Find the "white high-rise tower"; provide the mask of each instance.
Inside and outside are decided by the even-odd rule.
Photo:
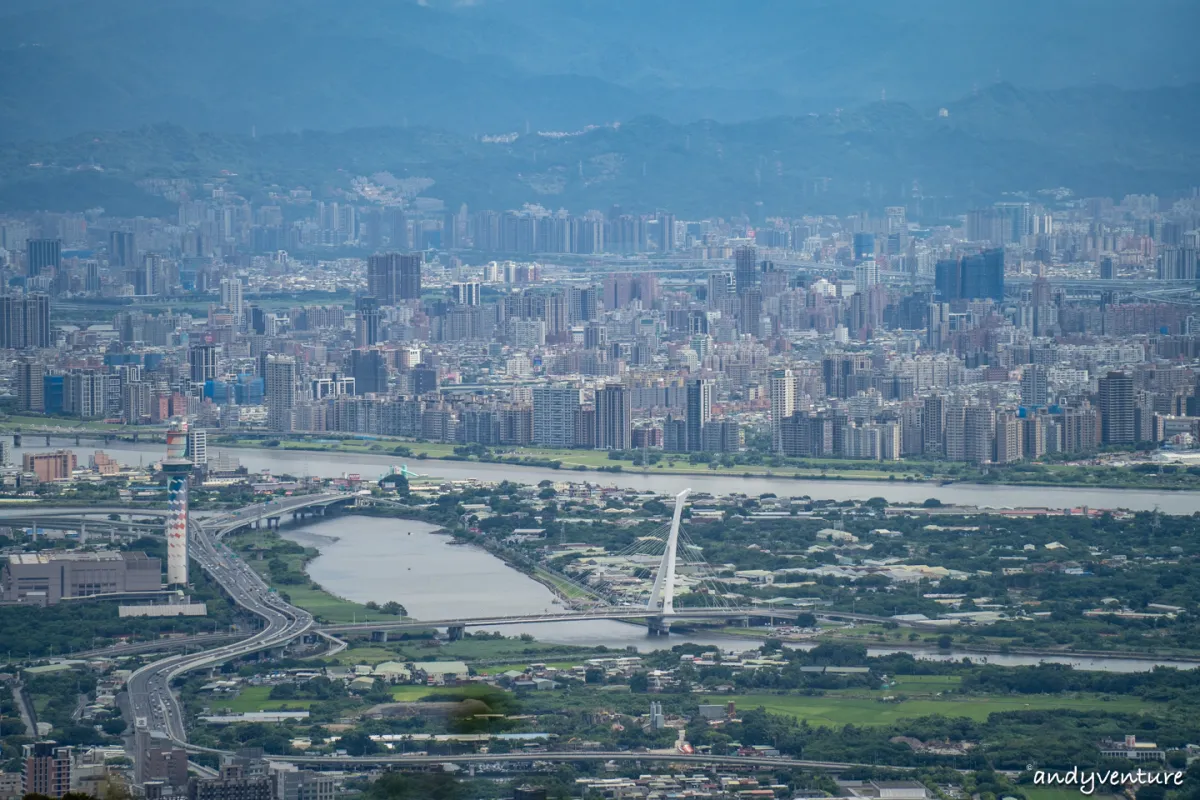
[[[162,468],[167,477],[168,513],[166,524],[167,548],[167,586],[186,586],[188,582],[188,480],[194,464],[185,457],[187,438],[187,422],[173,421],[167,433],[167,457],[162,463]]]

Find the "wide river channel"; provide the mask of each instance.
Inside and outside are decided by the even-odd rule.
[[[562,607],[548,589],[485,551],[456,544],[429,524],[406,520],[354,517],[341,517],[283,529],[283,536],[321,552],[309,565],[309,575],[330,592],[357,602],[398,600],[415,619],[445,619],[537,613]],[[893,502],[919,502],[933,496],[945,503],[1001,508],[1017,506],[1119,508],[1189,514],[1200,510],[1200,493],[1139,490],[1097,490],[1064,488],[919,484],[861,481],[803,481],[781,478],[731,478],[727,476],[585,473],[489,464],[426,460],[408,463],[410,469],[434,477],[539,483],[542,479],[583,481],[670,494],[688,488],[701,492],[724,493],[734,491],[843,500],[882,496]],[[677,634],[664,638],[649,638],[644,628],[613,621],[594,620],[503,627],[505,635],[528,633],[545,642],[649,650],[691,640],[735,651],[755,646],[754,640],[718,634]],[[398,462],[394,457],[218,448],[237,457],[251,470],[335,478],[351,472],[373,479]],[[969,657],[1007,666],[1054,661],[1086,669],[1114,671],[1146,670],[1158,664],[1190,668],[1198,665],[1185,662],[1101,657],[1039,656],[955,651],[944,653],[913,651],[918,657],[943,659]],[[76,449],[73,440],[53,440],[50,449],[71,446],[84,462],[92,450],[101,449],[124,464],[150,463],[161,457],[162,445],[104,447],[86,442]],[[24,452],[45,451],[43,438],[26,437],[40,446],[14,449],[14,461]],[[868,652],[878,656],[906,648],[872,647]]]

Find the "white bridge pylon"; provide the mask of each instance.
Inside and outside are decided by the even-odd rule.
[[[691,488],[684,490],[677,495],[669,534],[661,561],[659,565],[649,600],[646,609],[666,615],[673,615],[675,611],[673,606],[675,583],[678,538],[680,530],[681,516],[687,498]]]

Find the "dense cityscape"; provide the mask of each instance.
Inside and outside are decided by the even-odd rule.
[[[1200,159],[1195,148],[1200,70],[1184,54],[1194,10],[1172,0],[1091,5],[825,4],[487,0],[194,2],[14,0],[0,13],[0,236],[0,800],[1073,800],[1200,800]]]
[[[1005,202],[966,214],[956,226],[920,227],[898,206],[878,215],[764,221],[678,220],[671,214],[504,212],[423,214],[407,206],[312,202],[300,188],[286,194],[288,208],[310,215],[284,227],[282,205],[254,206],[219,185],[172,190],[209,196],[182,202],[177,221],[38,214],[0,224],[8,291],[0,308],[4,345],[17,352],[7,376],[17,412],[144,426],[187,415],[209,431],[366,434],[496,448],[544,447],[728,455],[767,449],[778,459],[932,460],[994,466],[1165,447],[1181,458],[1200,438],[1196,425],[1192,288],[1196,277],[1198,200],[1191,196],[1168,204],[1152,196],[1074,200],[1062,189],[1051,204]],[[363,257],[322,258],[322,249],[365,249]],[[304,248],[310,256],[294,258],[284,246]]]

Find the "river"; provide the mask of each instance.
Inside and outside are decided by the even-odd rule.
[[[298,528],[284,527],[282,534],[322,553],[308,565],[312,578],[333,593],[355,601],[401,602],[415,618],[441,619],[489,614],[531,614],[555,607],[556,597],[545,587],[485,551],[455,544],[428,524],[405,520],[354,517],[321,521]],[[674,494],[687,487],[699,492],[798,495],[824,499],[851,500],[882,496],[893,502],[920,502],[933,496],[944,503],[999,508],[1020,506],[1118,508],[1188,515],[1200,510],[1200,493],[1141,490],[1112,490],[955,484],[947,486],[920,483],[856,481],[809,481],[764,477],[744,479],[727,476],[578,472],[494,464],[426,460],[407,463],[416,472],[449,479],[514,480],[529,483],[572,480]],[[756,646],[753,640],[718,634],[677,634],[665,639],[648,637],[644,629],[617,621],[593,621],[505,627],[502,632],[511,635],[527,632],[542,641],[576,645],[634,646],[643,651],[689,640],[735,651]],[[249,470],[304,476],[336,477],[353,472],[372,479],[402,460],[387,456],[239,448],[210,448],[210,457],[218,451],[237,456]],[[1046,661],[1070,664],[1079,668],[1124,672],[1146,670],[1158,664],[1192,669],[1197,664],[1164,660],[1013,655],[954,650],[947,653],[912,651],[917,657],[941,660],[968,657],[1006,666],[1025,665]],[[53,439],[49,449],[41,438],[26,436],[40,446],[13,449],[12,459],[19,460],[21,453],[68,447],[76,450],[82,462],[98,448],[125,464],[150,463],[162,457],[163,445],[122,445],[109,447],[87,442],[76,448],[72,439]],[[870,655],[883,655],[903,648],[869,648]]]
[[[747,478],[701,474],[697,475],[579,472],[488,463],[426,460],[406,460],[412,471],[446,479],[513,480],[531,484],[547,479],[554,481],[585,481],[595,484],[674,494],[686,488],[720,495],[733,491],[754,495],[773,493],[780,496],[801,496],[841,501],[883,497],[894,503],[919,503],[933,497],[946,504],[994,508],[1033,507],[1150,510],[1185,515],[1200,511],[1200,492],[1135,489],[1100,489],[1092,488],[958,484],[943,486],[927,483],[838,480],[802,480],[768,476]],[[336,477],[353,472],[372,479],[405,460],[395,456],[348,454],[308,451],[279,451],[262,449],[210,447],[210,459],[217,451],[234,455],[250,470],[302,476]],[[140,446],[123,443],[109,447],[86,441],[76,449],[73,439],[53,439],[51,449],[40,445],[44,438],[26,435],[26,442],[39,442],[39,446],[13,449],[14,462],[25,452],[37,452],[64,447],[75,449],[84,463],[91,452],[100,448],[124,464],[150,463],[164,456],[162,444]]]
[[[455,544],[431,524],[410,520],[356,517],[322,520],[299,527],[283,527],[281,535],[300,544],[318,549],[321,554],[308,564],[308,574],[330,592],[361,603],[396,601],[404,605],[411,616],[420,619],[468,618],[485,614],[531,614],[559,607],[555,596],[542,585],[480,548]],[[737,651],[756,647],[756,640],[718,634],[675,633],[666,638],[648,636],[644,628],[615,621],[594,620],[577,622],[535,624],[497,628],[507,636],[529,633],[544,642],[584,646],[635,647],[642,651],[670,646],[686,641]],[[1167,660],[1155,661],[1120,658],[1082,658],[992,654],[964,651],[941,652],[913,651],[917,657],[941,660],[969,658],[1007,666],[1028,665],[1046,661],[1069,664],[1084,669],[1127,672],[1147,670],[1158,664],[1191,669],[1195,664]],[[868,648],[872,656],[904,651],[896,647]]]

